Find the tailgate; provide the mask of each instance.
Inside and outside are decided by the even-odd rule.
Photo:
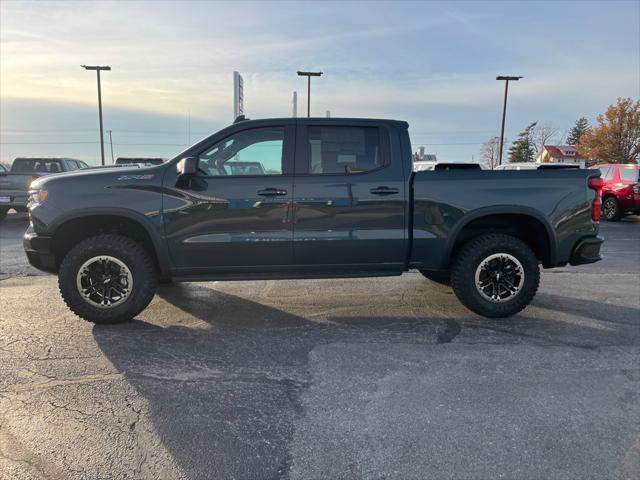
[[[25,174],[15,173],[9,173],[6,175],[0,176],[0,191],[6,191],[6,190],[27,192],[31,183],[38,175]]]

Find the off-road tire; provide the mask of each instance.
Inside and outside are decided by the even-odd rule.
[[[460,301],[468,308],[479,315],[490,318],[500,318],[512,316],[524,309],[531,302],[537,291],[540,279],[540,272],[537,258],[532,250],[519,239],[509,235],[496,233],[482,235],[470,241],[461,248],[454,259],[451,271],[451,284],[454,292]],[[490,256],[499,253],[506,253],[516,258],[522,265],[524,272],[524,282],[520,290],[512,298],[499,303],[492,302],[483,297],[476,286],[475,273],[481,263]]]
[[[107,234],[91,237],[79,243],[68,252],[62,261],[58,274],[59,289],[66,304],[74,313],[85,320],[98,324],[112,324],[124,322],[130,320],[147,307],[155,294],[157,286],[157,274],[155,266],[148,252],[139,244],[129,238],[114,234]],[[81,266],[88,260],[99,255],[106,255],[114,257],[125,263],[131,272],[133,279],[133,287],[131,293],[122,304],[108,308],[100,308],[85,300],[80,293],[76,284],[76,277]]]
[[[433,282],[442,285],[447,286],[451,286],[451,275],[449,271],[438,271],[420,270],[420,272],[424,277]]]
[[[602,205],[602,216],[605,220],[610,221],[617,221],[621,219],[622,215],[622,211],[618,201],[614,196],[610,196],[605,198]]]

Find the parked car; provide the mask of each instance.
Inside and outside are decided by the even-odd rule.
[[[239,122],[201,141],[163,165],[138,170],[104,169],[41,178],[32,183],[31,224],[24,236],[24,246],[31,265],[57,274],[62,297],[71,310],[82,318],[97,323],[115,323],[133,318],[151,302],[159,279],[180,281],[391,276],[416,268],[430,279],[450,282],[457,297],[472,311],[488,317],[507,317],[528,306],[538,289],[541,265],[548,268],[597,262],[602,238],[598,237],[600,171],[588,170],[499,172],[473,169],[412,172],[411,144],[406,121],[361,119],[296,119],[286,118]],[[239,161],[260,163],[265,174],[257,175],[232,168]]]
[[[80,160],[69,158],[51,158],[47,157],[29,158],[18,157],[14,160],[10,170],[6,172],[6,169],[0,170],[0,220],[4,219],[8,211],[13,208],[17,211],[27,211],[27,204],[29,187],[32,181],[41,176],[70,171],[89,167],[86,163]]]
[[[500,165],[495,167],[495,170],[535,170],[558,169],[579,169],[581,164],[571,163],[545,163],[523,162],[513,162]]]
[[[640,182],[639,178],[640,166],[632,164],[600,164],[591,168],[598,169],[602,172],[602,178],[604,182],[602,193],[602,214],[605,219],[609,221],[616,221],[621,219],[624,215],[635,214],[640,214]]]
[[[164,159],[157,157],[118,157],[115,161],[115,165],[126,165],[130,164],[151,165],[160,165],[164,163]]]
[[[265,171],[263,165],[259,162],[255,162],[236,161],[232,162],[228,162],[224,169],[227,175],[265,175],[269,173]]]
[[[476,169],[482,169],[481,165],[477,163],[465,162],[442,162],[420,161],[413,161],[413,170],[416,172],[422,171],[437,170],[449,170]]]

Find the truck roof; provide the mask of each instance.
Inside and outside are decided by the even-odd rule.
[[[241,124],[252,124],[275,123],[286,122],[290,123],[297,122],[306,122],[339,123],[337,124],[354,123],[381,123],[396,124],[408,127],[408,122],[402,120],[375,118],[353,117],[277,117],[275,118],[249,119],[237,119],[232,125]]]

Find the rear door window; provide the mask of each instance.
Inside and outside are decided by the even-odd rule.
[[[381,168],[388,163],[381,147],[381,136],[379,127],[353,126],[308,126],[307,131],[307,143],[308,173],[321,175],[352,174],[363,173]]]
[[[619,172],[621,181],[626,182],[634,183],[638,182],[640,170],[632,167],[631,168],[625,167],[620,167]]]
[[[76,161],[74,160],[67,160],[65,161],[66,165],[66,169],[69,171],[75,170],[79,168]]]

